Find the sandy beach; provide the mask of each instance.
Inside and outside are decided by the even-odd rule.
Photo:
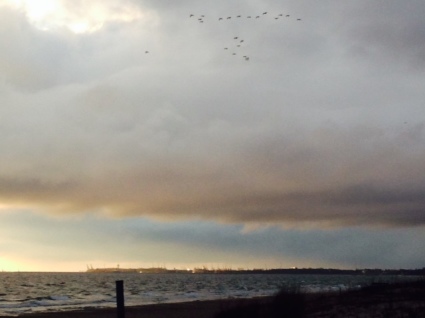
[[[132,307],[125,307],[125,318],[195,318],[262,317],[302,317],[319,318],[332,317],[336,318],[359,317],[413,317],[420,318],[425,317],[425,280],[415,282],[392,284],[376,284],[359,290],[337,293],[304,294],[288,291],[283,291],[274,297],[269,297],[249,299],[233,299],[206,301],[199,301],[169,304],[161,304]],[[55,317],[62,318],[117,318],[116,308],[103,309],[35,314],[25,314],[18,317],[35,318],[51,318]]]

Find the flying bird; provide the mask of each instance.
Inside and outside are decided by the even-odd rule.
[[[193,17],[195,15],[191,14],[190,13],[190,17]]]
[[[224,19],[220,17],[218,20],[222,20]]]

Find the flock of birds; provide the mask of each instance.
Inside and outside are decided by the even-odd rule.
[[[274,20],[285,19],[289,19],[293,17],[289,14],[285,14],[281,13],[273,15],[265,11],[258,15],[248,15],[244,16],[240,15],[219,17],[212,19],[219,22],[226,21],[242,19],[257,19],[269,17],[273,18]],[[234,56],[241,55],[245,61],[249,61],[250,57],[246,54],[242,56],[241,51],[237,50],[245,45],[245,40],[237,36],[233,36],[233,42],[229,45],[225,47],[224,46],[224,50]],[[196,15],[196,17],[194,13],[189,14],[189,18],[194,20],[200,23],[204,23],[206,19],[206,15]],[[296,21],[302,21],[302,18],[296,18]],[[147,49],[144,54],[150,53]]]
[[[225,20],[230,20],[233,18],[237,18],[235,19],[242,18],[243,18],[242,15],[238,15],[233,17],[232,16],[224,17],[220,17],[219,16],[218,21]],[[250,19],[252,18],[259,19],[260,17],[268,14],[268,12],[264,12],[260,15],[253,16],[249,15],[244,18]],[[201,15],[198,17],[198,21],[201,23],[205,22],[204,21],[205,15]],[[282,13],[281,13],[274,17],[275,20],[277,20],[284,17],[284,14]],[[194,13],[189,15],[190,18],[195,17]],[[286,13],[285,17],[289,19],[290,15]],[[301,21],[302,20],[301,18],[297,18],[297,21]]]
[[[232,16],[227,16],[215,18],[215,20],[221,22],[232,20],[243,19],[258,19],[267,17],[271,17],[275,20],[284,19],[291,19],[291,14],[285,14],[281,13],[273,15],[266,11],[261,14],[257,15],[250,15],[244,16],[240,15]],[[237,49],[242,47],[243,43],[244,45],[246,40],[239,38],[239,36],[234,36],[233,38],[234,42],[229,46],[224,47],[224,51],[230,51],[233,56],[239,55],[239,51]],[[199,22],[200,23],[204,23],[206,19],[205,15],[196,15],[196,17],[194,13],[189,14],[189,18]],[[247,55],[243,55],[243,59],[246,61],[250,61],[250,57]],[[296,18],[296,21],[302,21],[302,18]]]

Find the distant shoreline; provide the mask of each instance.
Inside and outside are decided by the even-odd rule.
[[[274,269],[239,269],[235,270],[231,269],[219,269],[197,268],[188,270],[174,269],[170,269],[159,267],[154,267],[150,268],[91,268],[87,269],[86,273],[129,273],[152,274],[185,274],[189,273],[196,274],[295,274],[304,275],[308,274],[319,275],[385,275],[396,276],[400,275],[407,276],[425,276],[425,268],[419,269],[399,269],[395,270],[379,269],[359,269],[351,270],[335,269],[313,268],[292,268],[286,269],[282,268]]]
[[[271,274],[314,275],[349,275],[378,276],[382,275],[389,276],[420,276],[425,277],[425,267],[421,269],[355,269],[311,268],[287,268],[265,269],[213,269],[205,268],[183,269],[169,269],[162,267],[152,267],[150,268],[89,268],[84,271],[9,271],[1,270],[0,274],[17,273],[82,273],[127,273],[150,274]]]

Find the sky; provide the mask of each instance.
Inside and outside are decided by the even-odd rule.
[[[214,0],[90,0],[0,0],[0,271],[84,271],[88,267],[146,267],[189,268],[203,266],[220,268],[328,267],[339,268],[419,268],[425,267],[425,40],[425,6],[422,0],[350,0],[342,1],[290,0]]]

